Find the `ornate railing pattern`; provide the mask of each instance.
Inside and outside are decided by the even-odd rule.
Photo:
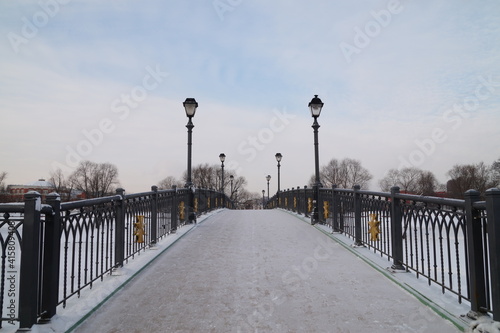
[[[400,193],[398,188],[394,187],[390,193],[365,191],[356,186],[352,190],[335,188],[319,189],[319,201],[317,206],[321,223],[329,225],[333,231],[342,233],[353,239],[355,246],[364,246],[392,261],[392,269],[411,271],[415,273],[417,277],[426,279],[429,285],[433,284],[438,285],[443,293],[447,292],[456,295],[458,303],[465,301],[470,302],[471,314],[491,312],[496,320],[500,319],[500,189],[491,189],[486,192],[485,201],[481,201],[479,193],[473,190],[466,192],[464,200],[420,196]],[[276,193],[267,203],[268,208],[283,208],[309,217],[314,206],[312,189],[293,189]],[[291,200],[300,201],[299,205],[290,205]]]
[[[4,321],[15,325],[18,321],[20,329],[29,328],[38,320],[48,320],[55,314],[58,305],[66,306],[66,302],[71,296],[80,295],[81,291],[125,264],[131,259],[183,225],[190,222],[189,216],[200,215],[210,210],[223,207],[232,208],[232,202],[224,195],[213,190],[195,189],[186,189],[158,190],[154,185],[150,192],[125,195],[124,189],[118,189],[116,195],[100,198],[65,203],[61,203],[59,195],[55,193],[48,195],[46,204],[41,204],[41,196],[36,192],[31,192],[25,195],[25,202],[18,204],[0,204],[0,234],[1,256],[0,297],[0,326]],[[193,196],[194,206],[188,205]]]

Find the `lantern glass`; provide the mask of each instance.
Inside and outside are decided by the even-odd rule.
[[[318,96],[319,95],[315,95],[315,96],[311,101],[309,104],[310,112],[311,110],[311,116],[317,118],[315,117],[319,117],[320,114],[323,106],[324,104]]]
[[[183,102],[183,103],[187,117],[192,118],[190,117],[194,117],[198,104],[194,98],[186,98],[185,102]]]
[[[278,153],[275,155],[277,162],[281,162],[282,156],[282,154],[280,153]]]

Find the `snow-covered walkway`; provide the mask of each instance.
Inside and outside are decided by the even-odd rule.
[[[324,233],[293,215],[277,210],[243,211],[225,210],[206,219],[178,241],[100,307],[77,328],[75,332],[371,332],[458,332],[457,327],[431,310],[409,293]]]

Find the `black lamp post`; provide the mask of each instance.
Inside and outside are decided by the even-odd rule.
[[[225,196],[224,191],[225,193],[224,173],[224,165],[225,157],[226,157],[224,153],[219,154],[219,158],[221,162],[221,187],[220,191],[222,194],[222,203],[224,207],[225,205]]]
[[[269,184],[271,177],[272,176],[268,175],[266,176],[267,184],[267,199],[269,202]]]
[[[192,118],[194,117],[198,104],[194,98],[187,98],[183,104],[187,116],[189,120],[186,126],[188,130],[188,149],[187,172],[187,181],[185,187],[189,189],[188,198],[188,220],[196,222],[196,216],[194,210],[194,190],[192,180],[191,162],[192,158],[192,130],[194,126],[192,122]]]
[[[318,96],[319,95],[315,95],[315,96],[308,105],[311,111],[311,115],[314,119],[312,127],[314,130],[314,138],[315,160],[315,182],[313,185],[313,205],[312,224],[319,222],[319,214],[318,210],[319,198],[319,188],[323,186],[320,181],[319,170],[319,163],[318,130],[320,126],[317,121],[317,119],[320,115],[322,108],[324,104]]]
[[[275,157],[278,163],[277,165],[278,171],[277,189],[277,197],[278,207],[280,203],[280,198],[279,194],[280,190],[280,163],[282,159],[282,155],[281,153],[277,153],[276,152]]]
[[[224,194],[224,190],[225,186],[224,181],[224,163],[226,155],[223,153],[222,152],[219,156],[221,163],[221,186],[220,193],[221,191],[223,195]]]
[[[230,175],[230,190],[231,190],[230,194],[230,198],[232,201],[233,191],[233,184],[234,176],[232,175]]]

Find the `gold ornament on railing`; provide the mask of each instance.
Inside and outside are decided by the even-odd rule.
[[[324,201],[323,204],[323,216],[325,220],[329,217],[329,203],[328,201]]]
[[[373,213],[371,214],[370,215],[370,221],[368,222],[369,226],[369,230],[368,233],[369,233],[371,237],[370,238],[371,241],[378,241],[378,235],[380,234],[380,230],[379,225],[380,225],[380,221],[377,220],[379,214]]]
[[[182,200],[179,204],[178,209],[179,207],[179,220],[183,221],[185,218],[185,206],[183,201]]]
[[[138,216],[136,216],[136,222],[132,225],[134,226],[134,230],[133,234],[135,235],[135,242],[138,243],[144,243],[145,228],[144,223],[144,216],[140,215]]]

